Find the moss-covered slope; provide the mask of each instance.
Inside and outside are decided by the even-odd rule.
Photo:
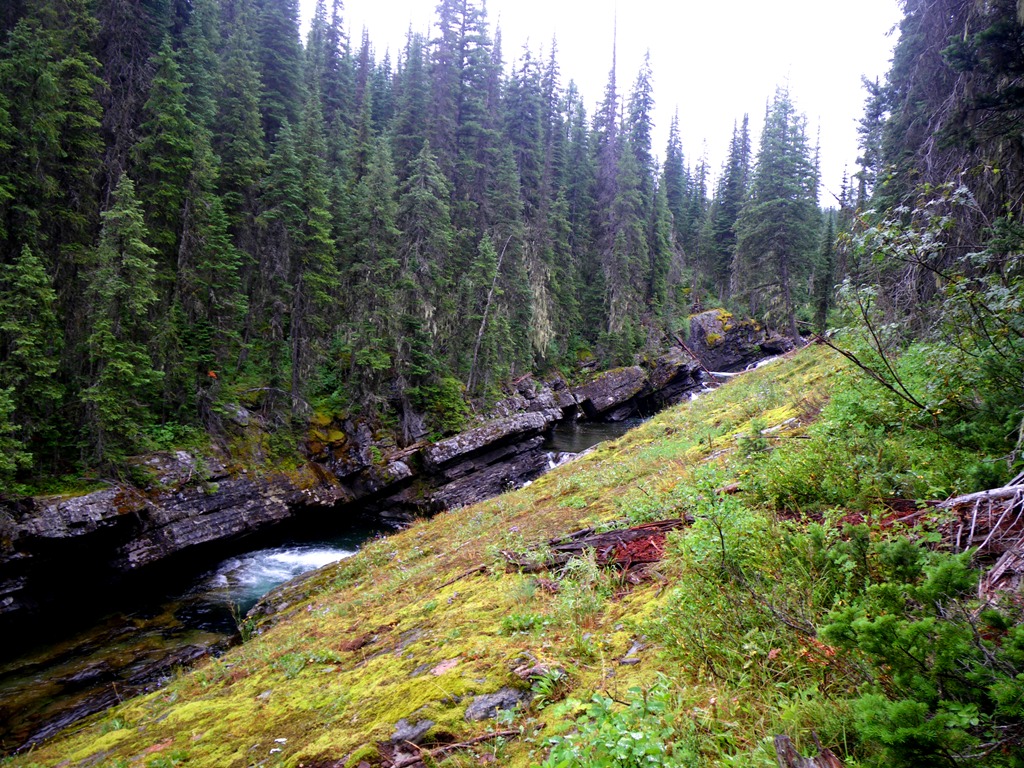
[[[11,765],[208,766],[312,766],[378,764],[393,753],[393,738],[418,740],[424,750],[474,740],[467,748],[436,752],[449,765],[535,765],[546,760],[552,737],[570,732],[595,693],[637,710],[635,744],[647,744],[636,687],[669,707],[660,720],[675,730],[651,749],[668,749],[660,765],[775,765],[770,736],[785,730],[805,744],[812,729],[851,760],[871,752],[852,735],[850,707],[846,703],[861,679],[813,629],[835,600],[819,588],[828,573],[812,573],[798,550],[812,546],[793,532],[815,527],[826,550],[842,516],[884,514],[882,497],[956,491],[956,452],[882,430],[873,438],[841,420],[852,411],[839,409],[826,424],[817,421],[835,385],[847,377],[840,359],[824,348],[808,348],[656,417],[622,438],[551,472],[528,487],[483,503],[446,513],[369,544],[359,555],[324,569],[292,589],[281,612],[238,648],[177,677],[156,693],[130,701],[14,761]],[[669,535],[665,559],[636,585],[582,557],[563,571],[529,575],[507,568],[502,550],[519,552],[580,528],[636,523],[691,514],[695,524]],[[481,695],[498,693],[520,705],[495,719],[469,720],[467,711]],[[849,455],[854,432],[865,454]]]

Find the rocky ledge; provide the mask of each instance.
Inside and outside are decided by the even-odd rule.
[[[61,598],[79,599],[99,589],[114,589],[155,568],[196,567],[250,536],[297,518],[329,525],[368,514],[396,527],[418,516],[481,500],[538,476],[550,466],[543,436],[558,422],[568,419],[618,420],[649,413],[681,400],[702,386],[707,371],[740,369],[752,362],[792,347],[786,340],[768,334],[751,321],[734,322],[729,314],[716,310],[691,317],[691,339],[640,365],[602,372],[575,388],[559,376],[542,381],[526,376],[480,425],[443,440],[401,447],[376,439],[366,425],[350,422],[313,426],[306,446],[308,461],[296,470],[260,472],[232,469],[231,456],[206,456],[201,459],[183,451],[140,458],[138,468],[151,479],[147,487],[118,486],[77,497],[38,497],[0,503],[0,629],[9,628],[59,608]],[[250,429],[255,417],[238,408],[236,422]]]

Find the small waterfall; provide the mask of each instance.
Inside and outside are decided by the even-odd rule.
[[[196,590],[205,593],[207,599],[238,607],[239,612],[244,614],[261,597],[275,587],[295,577],[353,555],[357,552],[357,547],[334,546],[319,544],[309,544],[268,548],[225,559]]]
[[[548,451],[546,455],[548,463],[548,470],[553,469],[572,460],[578,456],[578,453],[565,451]]]

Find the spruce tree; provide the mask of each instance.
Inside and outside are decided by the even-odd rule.
[[[10,151],[0,157],[0,178],[6,178],[12,195],[6,211],[6,260],[12,259],[26,243],[51,265],[55,275],[72,276],[76,255],[93,240],[96,212],[96,183],[102,151],[99,63],[91,53],[98,27],[82,0],[67,0],[54,3],[33,3],[28,14],[17,23],[0,50],[0,88],[8,113]],[[71,289],[70,279],[63,286]]]
[[[650,262],[648,269],[647,301],[651,310],[662,315],[665,320],[669,319],[665,314],[669,308],[669,278],[674,256],[674,235],[672,225],[672,218],[668,205],[667,191],[662,183],[656,188],[650,219],[650,224],[647,236],[649,246]]]
[[[296,233],[297,257],[292,259],[292,280],[294,295],[290,328],[292,373],[291,386],[293,413],[301,412],[305,384],[320,361],[336,301],[338,282],[338,273],[335,246],[331,225],[327,152],[322,106],[317,91],[308,96],[303,110],[297,158],[301,175],[303,208],[301,225]]]
[[[653,109],[655,105],[653,95],[653,76],[650,66],[650,55],[647,51],[644,62],[631,90],[628,105],[628,114],[627,141],[634,157],[644,206],[647,210],[653,203],[653,194],[655,174],[655,163],[652,153]]]
[[[350,109],[352,73],[351,59],[348,48],[349,42],[344,28],[342,0],[331,0],[331,10],[329,22],[325,35],[323,60],[324,64],[321,83],[321,94],[328,134],[338,136],[346,123]]]
[[[172,283],[181,232],[181,221],[186,199],[188,182],[193,170],[197,126],[189,117],[186,101],[185,88],[177,58],[167,37],[154,60],[154,74],[149,95],[143,110],[144,121],[140,127],[140,138],[133,150],[133,175],[137,180],[139,198],[143,203],[151,244],[159,250],[161,259],[161,279],[167,287]]]
[[[156,301],[156,250],[146,243],[147,232],[133,182],[126,174],[117,184],[111,208],[104,212],[100,241],[87,266],[85,289],[89,318],[86,348],[88,359],[88,385],[81,395],[85,411],[85,429],[90,458],[98,463],[119,459],[144,446],[143,430],[152,421],[151,408],[161,375],[153,366],[146,344],[150,335],[149,310]]]
[[[221,162],[218,186],[236,243],[245,252],[252,256],[256,254],[258,237],[256,219],[260,211],[259,193],[261,181],[267,170],[266,152],[259,108],[260,79],[256,64],[251,33],[242,18],[236,24],[226,44],[227,48],[222,57],[222,74],[219,79],[218,107],[213,138],[213,149]]]
[[[180,355],[167,361],[166,391],[168,403],[177,408],[185,419],[193,418],[196,411],[204,424],[211,425],[214,419],[212,403],[220,382],[238,357],[241,347],[240,329],[245,316],[246,303],[241,284],[242,255],[230,237],[229,221],[222,200],[216,192],[217,160],[210,147],[210,138],[206,129],[198,129],[194,143],[195,153],[192,171],[186,189],[186,200],[181,219],[182,231],[176,270],[172,324]]]
[[[14,400],[14,387],[0,388],[0,497],[4,496],[10,489],[17,472],[32,467],[32,456],[19,436],[20,428],[13,418],[16,408]]]
[[[615,213],[615,202],[620,199],[619,190],[621,142],[619,138],[619,100],[616,83],[616,57],[613,50],[613,60],[604,96],[594,120],[594,142],[592,147],[595,169],[594,200],[592,211],[595,244],[594,253],[595,263],[584,264],[583,269],[593,275],[589,300],[585,304],[586,322],[604,334],[612,332],[622,316],[617,316],[617,303],[613,297],[621,297],[623,293],[622,280],[628,277],[621,272],[618,257],[624,255],[625,243],[620,239],[619,223]]]
[[[750,173],[750,145],[748,125],[748,116],[744,115],[741,129],[735,125],[728,156],[717,187],[715,197],[707,214],[701,233],[699,249],[699,267],[705,278],[716,292],[720,303],[728,298],[731,279],[731,270],[736,248],[736,225],[746,200]]]
[[[450,208],[450,185],[441,172],[428,144],[424,145],[412,163],[409,176],[403,185],[398,210],[397,225],[402,234],[398,252],[404,296],[400,302],[402,314],[410,319],[410,323],[422,328],[430,335],[434,345],[453,337],[459,328],[452,288],[457,285],[461,277],[453,268],[452,252],[455,240]]]
[[[866,208],[875,187],[876,181],[881,170],[883,133],[887,115],[886,91],[877,80],[872,81],[862,77],[863,86],[867,92],[864,113],[858,125],[858,131],[861,153],[856,160],[860,168],[854,177],[857,181],[857,190],[856,207],[862,210]]]
[[[834,210],[828,210],[825,215],[825,226],[822,232],[820,245],[814,266],[813,279],[813,296],[815,308],[815,328],[819,334],[824,334],[827,329],[827,322],[828,312],[831,307],[835,283],[835,261],[836,217]]]
[[[430,84],[427,75],[428,63],[426,59],[425,44],[422,36],[409,33],[395,85],[396,91],[395,119],[392,126],[394,159],[396,170],[400,178],[408,178],[413,172],[410,167],[427,142],[427,123],[423,116],[428,114],[431,103]]]
[[[253,274],[245,336],[250,340],[253,353],[250,357],[255,367],[252,372],[267,383],[266,408],[276,413],[282,394],[289,394],[290,385],[287,379],[289,355],[288,332],[289,308],[293,302],[293,262],[298,259],[305,207],[302,172],[297,155],[297,141],[290,123],[284,122],[272,155],[269,160],[267,177],[264,182],[263,209],[259,221],[261,231],[258,267]]]
[[[545,173],[544,127],[542,123],[544,104],[540,68],[526,50],[521,57],[507,85],[503,106],[505,115],[505,135],[512,145],[522,187],[526,218],[532,219],[535,212],[543,207],[543,180]]]
[[[11,163],[5,160],[0,160],[0,240],[5,240],[7,236],[7,224],[9,216],[9,206],[14,197],[15,181],[12,175],[14,170]],[[9,102],[5,94],[0,90],[0,158],[7,158],[15,142],[14,131],[10,117]]]
[[[752,313],[765,315],[771,322],[783,324],[792,339],[799,339],[796,319],[798,292],[809,270],[810,259],[818,233],[817,170],[805,131],[805,118],[798,115],[787,90],[778,89],[767,111],[749,198],[743,208],[736,226],[737,239],[733,270],[734,292],[746,300]]]
[[[661,185],[664,189],[667,206],[672,218],[675,240],[682,246],[685,240],[686,202],[689,184],[680,134],[678,109],[676,110],[670,123],[669,133],[662,173]]]
[[[42,441],[54,425],[55,413],[61,401],[64,391],[58,376],[63,339],[58,316],[58,299],[50,278],[41,259],[26,245],[13,263],[0,265],[0,306],[4,307],[0,320],[0,389],[9,389],[14,411],[10,426],[22,443],[34,453],[43,453]]]
[[[645,205],[643,175],[637,164],[636,155],[628,149],[620,154],[616,184],[616,193],[610,214],[613,234],[612,250],[604,265],[608,316],[606,329],[609,335],[609,349],[617,344],[629,324],[643,313],[644,299],[649,284],[650,250],[647,236],[649,216]]]
[[[219,18],[219,2],[215,0],[192,0],[187,26],[182,37],[180,64],[182,72],[182,78],[186,85],[187,108],[189,117],[195,124],[205,130],[212,130],[217,110],[216,98],[220,88],[221,69],[218,53],[222,46]]]
[[[397,226],[398,208],[397,190],[398,186],[389,147],[385,139],[379,139],[372,148],[368,160],[368,170],[357,186],[355,193],[355,241],[353,247],[352,286],[356,293],[355,314],[357,321],[354,357],[364,400],[369,400],[382,391],[385,374],[394,369],[400,333],[398,293],[405,277],[401,272],[397,252],[400,231]]]
[[[266,141],[271,144],[277,141],[284,123],[297,124],[303,101],[302,52],[299,37],[299,17],[298,0],[254,0],[258,46],[256,50],[258,56],[262,86],[260,105]]]

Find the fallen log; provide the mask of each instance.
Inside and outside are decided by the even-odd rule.
[[[775,749],[779,768],[843,768],[841,761],[832,751],[826,748],[822,748],[816,735],[814,736],[819,752],[816,757],[802,757],[791,740],[787,735],[777,735],[774,740]]]
[[[1005,552],[979,583],[979,598],[988,601],[993,600],[998,593],[1020,593],[1024,584],[1024,547],[1018,546]]]
[[[600,565],[620,565],[625,571],[635,565],[661,560],[664,538],[668,532],[694,523],[692,516],[679,517],[626,528],[596,533],[592,527],[549,541],[543,545],[530,548],[523,552],[501,551],[510,566],[526,572],[537,572],[565,566],[572,558],[581,556],[588,550],[594,550],[596,562]],[[645,542],[647,546],[636,546],[636,542]]]
[[[1019,484],[955,497],[939,504],[938,509],[953,512],[952,517],[940,525],[939,529],[945,543],[955,552],[961,552],[971,549],[975,549],[975,557],[996,560],[1009,551],[1021,548],[1024,543],[1024,486]]]

